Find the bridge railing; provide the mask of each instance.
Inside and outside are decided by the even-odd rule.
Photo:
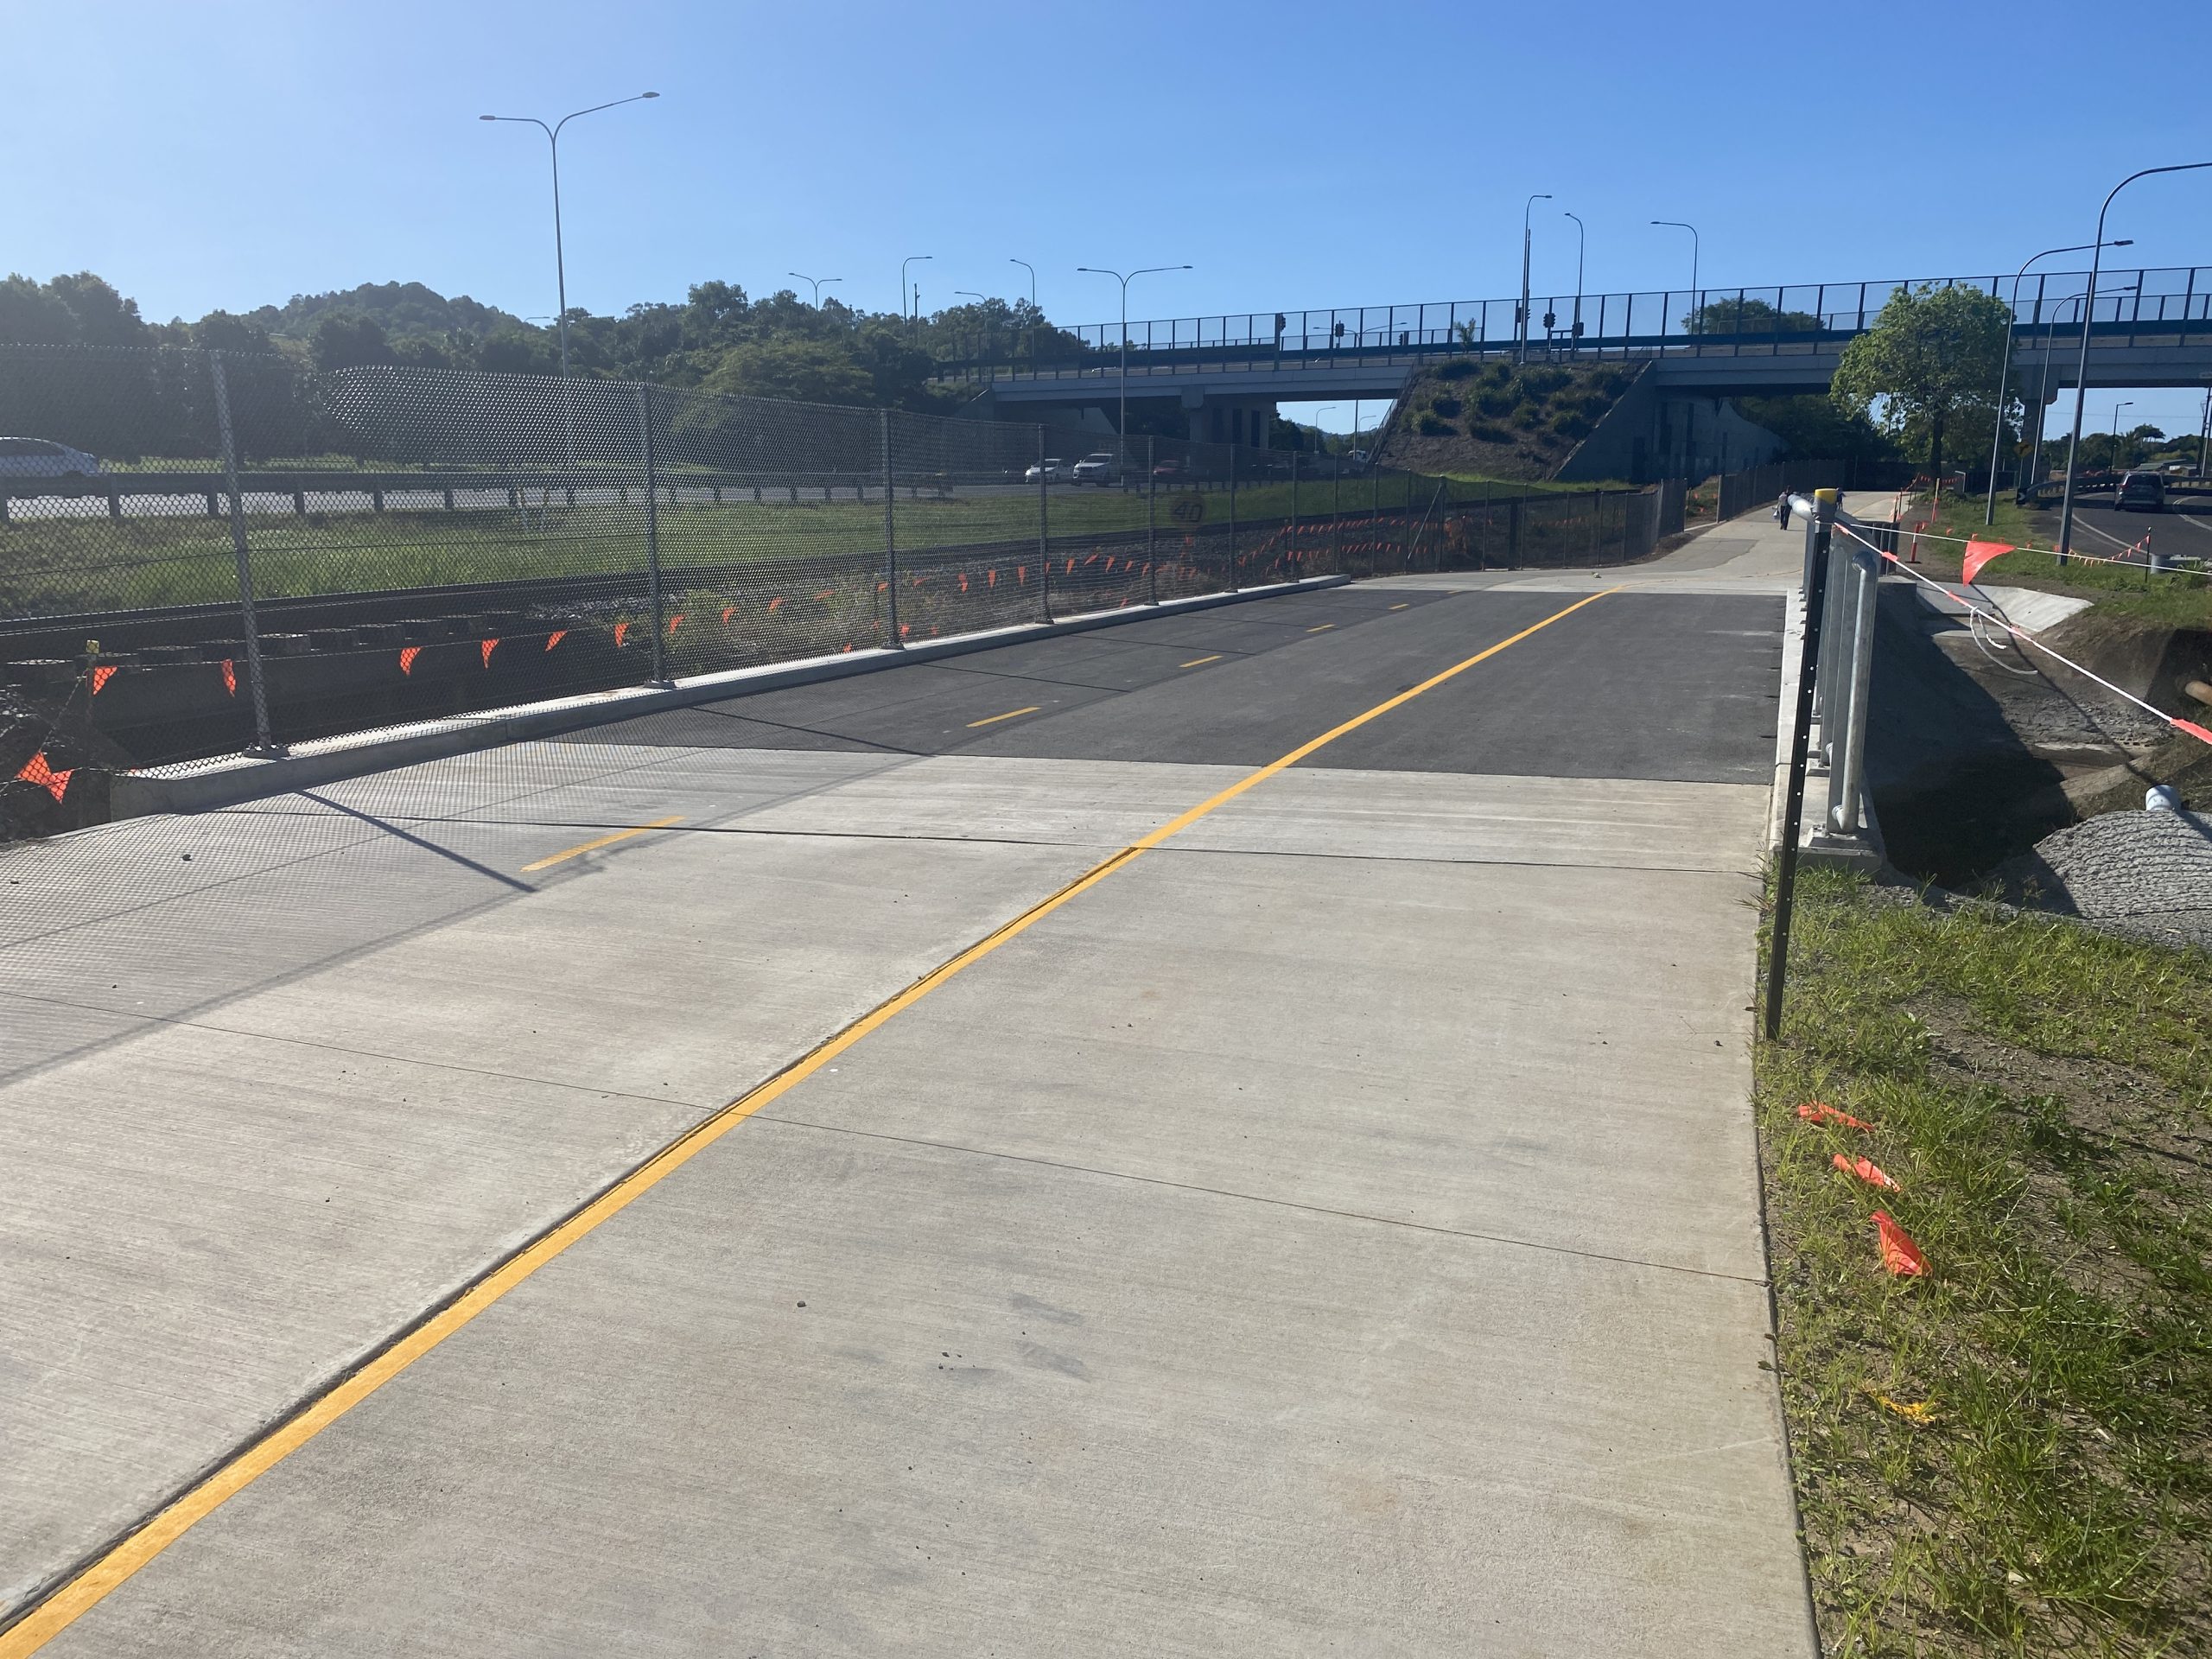
[[[1872,280],[1840,283],[1537,296],[1530,302],[1527,347],[1532,354],[1554,359],[1630,358],[1655,355],[1775,355],[1828,352],[1866,327],[1896,293],[1907,288],[1966,286],[2002,298],[2012,307],[2017,329],[2053,333],[2080,326],[2088,272],[2034,274],[2016,285],[2012,276]],[[1520,302],[1509,298],[1131,321],[1127,351],[1132,372],[1309,367],[1338,358],[1408,361],[1455,352],[1512,350],[1520,347]],[[2212,332],[2212,267],[2186,267],[2101,272],[2090,318],[2094,340],[2102,346]],[[977,378],[1077,376],[1118,372],[1122,339],[1118,322],[1055,328],[1046,340],[999,333],[957,339],[951,346],[943,372]]]

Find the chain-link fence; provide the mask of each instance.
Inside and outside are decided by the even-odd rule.
[[[0,346],[0,760],[16,832],[98,819],[105,772],[208,760],[365,730],[1327,575],[1624,561],[1646,555],[1663,531],[1655,492],[1548,493],[1421,476],[1334,456],[735,397],[634,384],[385,366],[316,372],[293,356]]]

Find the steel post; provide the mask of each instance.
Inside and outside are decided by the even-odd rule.
[[[658,532],[658,485],[654,428],[650,385],[641,384],[638,387],[645,493],[647,575],[652,620],[651,683],[658,686],[671,683],[666,674],[664,650],[664,609]]]
[[[1842,687],[1846,710],[1845,724],[1830,775],[1827,826],[1834,835],[1851,836],[1857,834],[1874,636],[1878,620],[1878,569],[1872,555],[1855,548],[1848,550],[1846,573],[1854,591],[1848,665]]]
[[[881,464],[885,493],[884,531],[887,577],[887,646],[893,649],[904,648],[898,618],[899,584],[896,556],[894,506],[895,499],[895,480],[889,410],[880,410]]]
[[[1817,674],[1834,502],[1816,499],[1815,513],[1808,517],[1806,567],[1813,575],[1804,594],[1804,617],[1792,731],[1789,769],[1776,880],[1776,900],[1769,947],[1764,1017],[1764,1031],[1769,1041],[1779,1038],[1808,764],[1813,692]]]
[[[229,519],[235,560],[250,694],[256,734],[245,753],[258,757],[276,757],[287,752],[272,741],[256,615],[249,545],[244,518],[232,419],[221,352],[211,349],[208,355],[229,502]]]
[[[1040,577],[1040,600],[1044,621],[1049,623],[1052,620],[1050,591],[1050,566],[1048,488],[1046,468],[1047,436],[1045,428],[1040,425],[1037,429],[1038,510],[1039,513],[1038,531]]]
[[[1157,438],[1147,435],[1145,454],[1146,479],[1146,549],[1148,601],[1155,606],[1160,602],[1157,590],[1156,525],[1156,504],[1157,485],[1155,453]]]

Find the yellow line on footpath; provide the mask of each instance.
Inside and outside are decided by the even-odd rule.
[[[1222,659],[1222,654],[1217,653],[1184,663],[1179,665],[1184,668],[1191,668],[1217,661]]]
[[[1325,624],[1308,628],[1306,632],[1309,634],[1332,629],[1337,625],[1330,624]]]
[[[967,723],[968,728],[974,729],[1038,711],[1041,706],[1033,705]]]
[[[646,824],[612,833],[521,867],[523,873],[533,873],[563,862],[568,860],[683,821],[683,815],[673,815]]]
[[[691,1128],[423,1319],[351,1375],[169,1502],[135,1531],[112,1545],[0,1636],[0,1659],[26,1659],[75,1622],[219,1506],[361,1403],[540,1269],[743,1122],[944,983],[1171,837],[1311,754],[1612,592],[1593,594],[1336,726],[1155,829],[969,947],[815,1047],[797,1061]]]
[[[1402,610],[1409,607],[1410,601],[1394,604],[1389,607],[1388,610],[1394,611]]]

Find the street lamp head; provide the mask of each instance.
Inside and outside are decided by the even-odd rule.
[[[656,91],[648,91],[638,95],[643,99],[656,99],[661,95]]]
[[[2123,247],[2133,245],[2133,238],[2120,238],[2109,241],[2106,245],[2115,247]]]
[[[501,118],[495,115],[488,114],[480,115],[480,120],[486,122],[493,122]]]

